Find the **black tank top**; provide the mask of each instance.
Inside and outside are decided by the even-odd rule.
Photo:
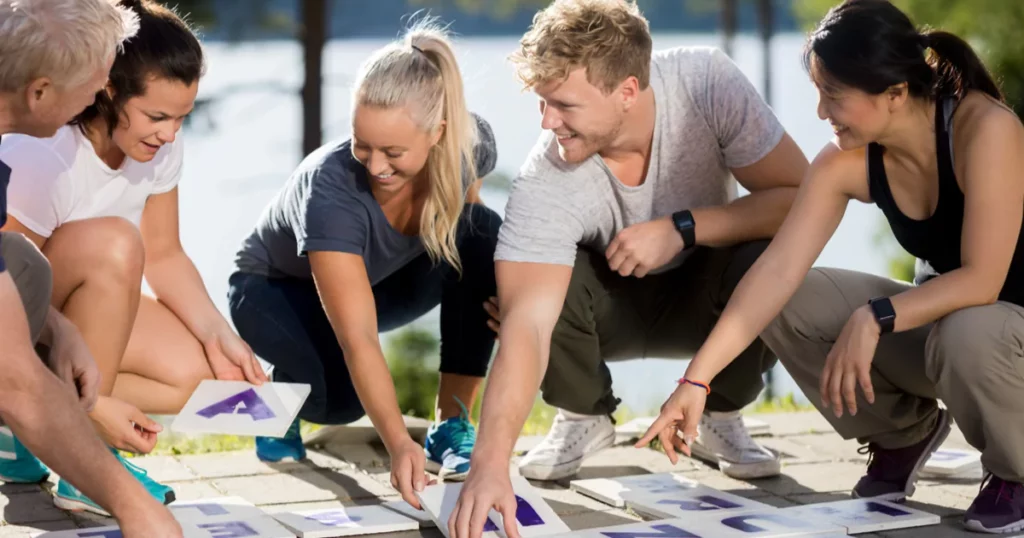
[[[917,279],[919,283],[937,274],[943,274],[961,267],[961,237],[964,214],[964,196],[957,182],[953,163],[952,134],[951,130],[953,113],[958,103],[952,98],[945,98],[936,102],[935,126],[939,184],[939,195],[937,207],[933,214],[923,220],[915,220],[902,213],[895,202],[890,189],[883,161],[884,147],[872,142],[868,148],[868,179],[871,198],[884,214],[899,244],[909,253],[919,259]],[[1016,246],[1006,280],[998,299],[1024,306],[1024,234],[1019,234]]]

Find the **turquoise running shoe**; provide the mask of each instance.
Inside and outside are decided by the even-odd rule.
[[[23,483],[27,484],[40,483],[46,480],[50,474],[49,469],[25,447],[13,434],[7,426],[1,426],[0,431],[0,480],[7,483]]]
[[[438,475],[442,480],[457,481],[464,480],[470,471],[470,456],[475,445],[476,433],[475,428],[469,420],[468,411],[461,401],[458,401],[462,409],[462,414],[431,425],[427,432],[425,447],[427,471]]]
[[[277,462],[290,458],[297,462],[306,458],[306,450],[303,444],[300,429],[300,419],[296,418],[290,426],[283,438],[267,437],[255,437],[256,451],[259,460],[265,462]]]
[[[85,511],[112,518],[111,514],[87,497],[68,481],[61,479],[58,483],[54,498],[54,505],[58,508],[74,512]],[[121,456],[117,450],[111,449],[111,451],[118,460],[146,489],[156,499],[166,505],[172,503],[176,498],[173,489],[157,482],[149,477],[147,472]]]

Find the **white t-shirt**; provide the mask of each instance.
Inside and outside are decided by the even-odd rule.
[[[149,163],[140,163],[127,156],[119,169],[112,169],[99,158],[90,142],[77,126],[64,126],[52,137],[43,139],[17,134],[5,135],[0,146],[0,159],[12,168],[8,194],[8,213],[36,234],[47,238],[60,226],[69,222],[92,218],[113,216],[122,217],[139,226],[146,201],[150,195],[168,192],[179,183],[183,158],[183,144],[181,138],[163,146]]]

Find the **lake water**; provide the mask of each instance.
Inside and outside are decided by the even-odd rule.
[[[301,50],[297,44],[276,42],[233,45],[208,43],[209,69],[200,87],[200,97],[215,99],[206,111],[196,114],[194,125],[183,132],[187,144],[184,174],[181,184],[181,236],[186,250],[195,261],[218,308],[226,312],[225,293],[235,251],[263,209],[301,158],[301,110],[298,96],[302,75]],[[505,57],[517,46],[515,37],[459,39],[457,46],[471,109],[483,115],[493,125],[499,148],[497,170],[513,176],[540,132],[537,104],[534,94],[522,92]],[[801,35],[789,34],[774,39],[773,108],[788,131],[810,159],[831,138],[831,128],[815,116],[816,94],[800,65]],[[346,40],[330,42],[325,52],[324,139],[349,135],[349,85],[360,63],[385,40]],[[877,208],[853,202],[837,232],[816,263],[885,275],[886,257],[875,249],[872,238],[882,221]],[[685,368],[685,362],[651,359],[612,364],[616,394],[634,411],[657,409]],[[742,36],[734,42],[733,57],[743,72],[760,88],[762,77],[760,44],[755,38]],[[655,49],[689,45],[721,45],[718,35],[658,35],[654,36]],[[482,196],[488,205],[502,214],[506,198],[501,189],[485,188]],[[781,394],[799,391],[781,367],[777,369],[776,390]],[[419,323],[435,328],[432,315]]]

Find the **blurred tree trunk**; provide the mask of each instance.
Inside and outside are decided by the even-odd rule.
[[[327,36],[328,15],[327,0],[302,0],[300,39],[302,44],[304,61],[304,81],[301,95],[303,123],[302,128],[302,146],[303,156],[308,155],[322,144],[322,67],[323,51]]]
[[[733,51],[733,43],[737,28],[737,0],[721,0],[721,25],[724,39],[722,48],[726,55],[732,57]]]
[[[759,26],[759,33],[762,41],[763,69],[763,89],[765,101],[771,106],[772,104],[772,79],[773,71],[772,67],[771,42],[774,32],[774,13],[772,0],[757,0],[757,10]]]

